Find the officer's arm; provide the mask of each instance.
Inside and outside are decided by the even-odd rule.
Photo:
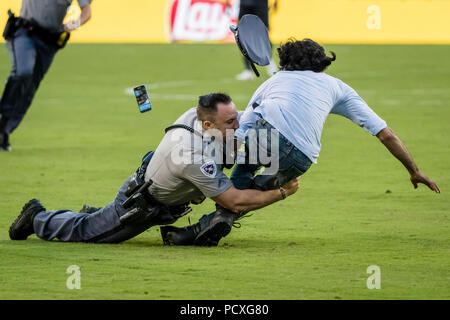
[[[278,189],[266,191],[262,191],[250,189],[240,190],[232,186],[220,195],[210,198],[220,205],[234,212],[249,211],[259,209],[275,202],[283,199],[282,191]],[[282,186],[284,192],[286,197],[295,193],[298,188],[298,179],[295,179]]]
[[[393,131],[390,127],[387,127],[382,130],[376,135],[379,139],[391,153],[393,155],[403,164],[410,174],[410,179],[415,189],[418,183],[422,183],[426,185],[433,191],[440,193],[439,187],[424,174],[420,171],[410,154],[403,143]]]
[[[80,24],[83,25],[89,20],[90,20],[91,16],[91,8],[90,4],[88,4],[82,7],[81,6]]]

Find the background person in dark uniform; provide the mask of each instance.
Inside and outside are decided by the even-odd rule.
[[[18,127],[30,105],[41,81],[48,70],[58,49],[65,44],[64,39],[71,32],[88,21],[91,16],[90,0],[78,0],[81,10],[79,21],[70,21],[64,25],[63,21],[73,0],[23,0],[19,19],[14,21],[13,25],[10,25],[10,34],[6,35],[6,46],[10,54],[12,68],[0,101],[0,151],[10,151],[9,135]]]
[[[261,19],[269,30],[269,9],[268,0],[240,0],[239,17],[239,21],[245,14],[252,14],[257,16]],[[236,80],[249,80],[255,78],[255,76],[247,60],[244,58],[245,70],[236,76]],[[277,67],[273,59],[271,59],[271,62],[267,69],[268,74],[271,75],[277,71],[278,71]],[[278,8],[278,0],[275,0],[272,7],[275,12]]]

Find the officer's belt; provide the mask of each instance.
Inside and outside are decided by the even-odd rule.
[[[21,17],[17,17],[17,27],[22,27],[28,30],[29,34],[34,34],[40,38],[44,42],[50,45],[54,45],[60,49],[64,47],[68,41],[70,37],[70,32],[54,32],[50,30],[39,25],[36,21],[32,20],[25,19]]]
[[[193,210],[186,204],[172,206],[168,206],[159,202],[153,197],[149,191],[149,187],[154,183],[151,179],[145,183],[145,172],[150,162],[154,152],[150,150],[142,159],[142,164],[136,171],[131,178],[125,194],[128,198],[121,204],[125,209],[129,209],[136,206],[120,218],[122,224],[132,221],[153,207],[159,207],[168,212],[176,219],[188,213]],[[150,219],[150,216],[146,217]]]

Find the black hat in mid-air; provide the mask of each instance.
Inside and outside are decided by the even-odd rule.
[[[230,26],[231,30],[234,34],[237,45],[244,56],[249,62],[252,69],[259,78],[260,75],[254,64],[265,66],[270,64],[271,52],[271,46],[267,29],[261,19],[255,15],[249,14],[245,14],[240,20],[237,26]]]

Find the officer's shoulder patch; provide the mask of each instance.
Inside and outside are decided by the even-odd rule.
[[[217,172],[217,166],[214,160],[206,160],[202,166],[201,165],[200,170],[205,176],[213,178],[216,176]]]

